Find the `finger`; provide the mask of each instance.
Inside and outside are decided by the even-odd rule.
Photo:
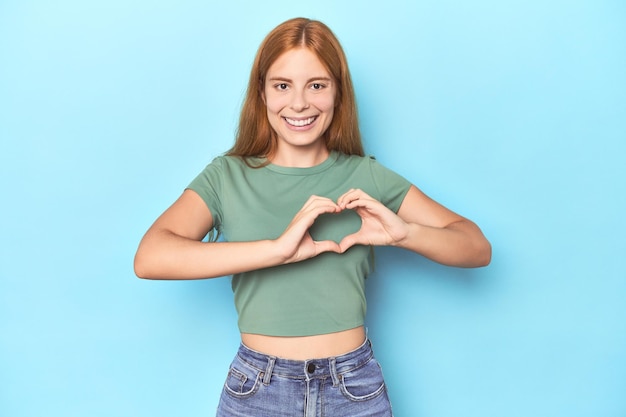
[[[342,210],[333,202],[318,201],[311,204],[311,206],[302,208],[294,217],[286,230],[300,235],[300,236],[308,230],[319,216],[325,213],[336,213]]]
[[[341,211],[341,209],[338,205],[331,201],[327,202],[321,201],[322,202],[317,202],[312,205],[305,210],[307,216],[311,217],[311,220],[315,220],[319,215],[326,213],[336,213]]]
[[[340,246],[341,253],[343,253],[353,246],[357,244],[359,244],[358,233],[354,233],[344,237],[339,243],[339,248]]]
[[[369,195],[360,189],[351,189],[338,198],[337,204],[343,209],[347,207],[351,202],[359,200],[374,200]]]
[[[316,196],[311,196],[303,205],[297,213],[304,213],[321,209],[325,208],[327,210],[340,210],[339,205],[332,200],[328,198]]]
[[[345,205],[349,202],[355,198],[355,189],[350,189],[339,197],[337,200],[337,203],[340,207],[345,208]]]
[[[355,209],[362,208],[369,209],[367,210],[373,209],[380,203],[375,200],[369,199],[359,198],[350,201],[346,203],[343,209]]]
[[[313,195],[309,197],[309,198],[302,207],[302,209],[305,209],[325,204],[329,204],[338,207],[338,204],[336,203],[332,200],[328,198],[314,195]]]
[[[325,252],[334,252],[341,253],[341,248],[339,244],[333,241],[329,240],[326,240],[322,241],[315,241],[316,250],[317,254],[319,254]]]
[[[324,213],[337,213],[341,211],[341,208],[335,203],[331,201],[316,201],[318,202],[313,202],[309,205],[301,209],[297,216],[306,217],[308,221],[313,221],[320,215]]]

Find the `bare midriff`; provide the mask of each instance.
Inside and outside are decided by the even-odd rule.
[[[365,340],[365,331],[363,325],[356,328],[334,333],[310,336],[290,337],[269,336],[256,334],[245,333],[241,333],[242,343],[251,349],[268,355],[286,359],[301,360],[332,357],[338,356],[354,350],[363,344]]]

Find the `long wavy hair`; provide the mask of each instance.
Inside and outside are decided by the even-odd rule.
[[[267,74],[270,67],[283,53],[293,49],[304,47],[315,53],[330,74],[337,86],[337,92],[334,115],[330,125],[324,134],[324,140],[328,149],[351,155],[364,155],[360,132],[354,91],[345,54],[337,38],[329,28],[321,22],[304,18],[294,18],[279,25],[270,32],[260,45],[252,67],[246,94],[242,107],[235,143],[226,155],[246,157],[265,157],[268,161],[274,156],[277,149],[277,135],[268,121],[266,106],[263,99],[263,93]]]

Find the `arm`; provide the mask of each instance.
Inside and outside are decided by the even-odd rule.
[[[477,225],[471,221],[453,212],[431,199],[414,186],[411,187],[398,212],[398,216],[407,222],[409,232],[405,238],[397,243],[397,245],[421,254],[430,259],[446,265],[462,267],[479,267],[489,265],[491,258],[491,246]]]
[[[156,279],[193,279],[218,277],[307,259],[325,251],[339,251],[338,244],[329,241],[314,242],[308,233],[308,228],[321,213],[338,211],[338,206],[328,199],[312,197],[296,215],[289,226],[278,239],[243,242],[201,242],[213,225],[213,219],[209,209],[198,194],[190,190],[185,190],[179,199],[159,217],[147,232],[141,241],[134,260],[134,267],[136,275],[141,278]]]
[[[344,251],[353,244],[392,245],[413,251],[441,264],[460,267],[479,267],[489,264],[491,257],[491,246],[478,227],[471,221],[449,210],[431,199],[414,186],[411,186],[401,205],[397,215],[360,190],[352,190],[343,195],[338,202],[341,208],[355,209],[361,216],[363,221],[361,230],[355,234],[347,237],[339,244]]]

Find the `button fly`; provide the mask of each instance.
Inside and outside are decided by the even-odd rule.
[[[313,373],[315,371],[316,367],[314,363],[309,363],[307,367],[307,372],[309,373]]]

